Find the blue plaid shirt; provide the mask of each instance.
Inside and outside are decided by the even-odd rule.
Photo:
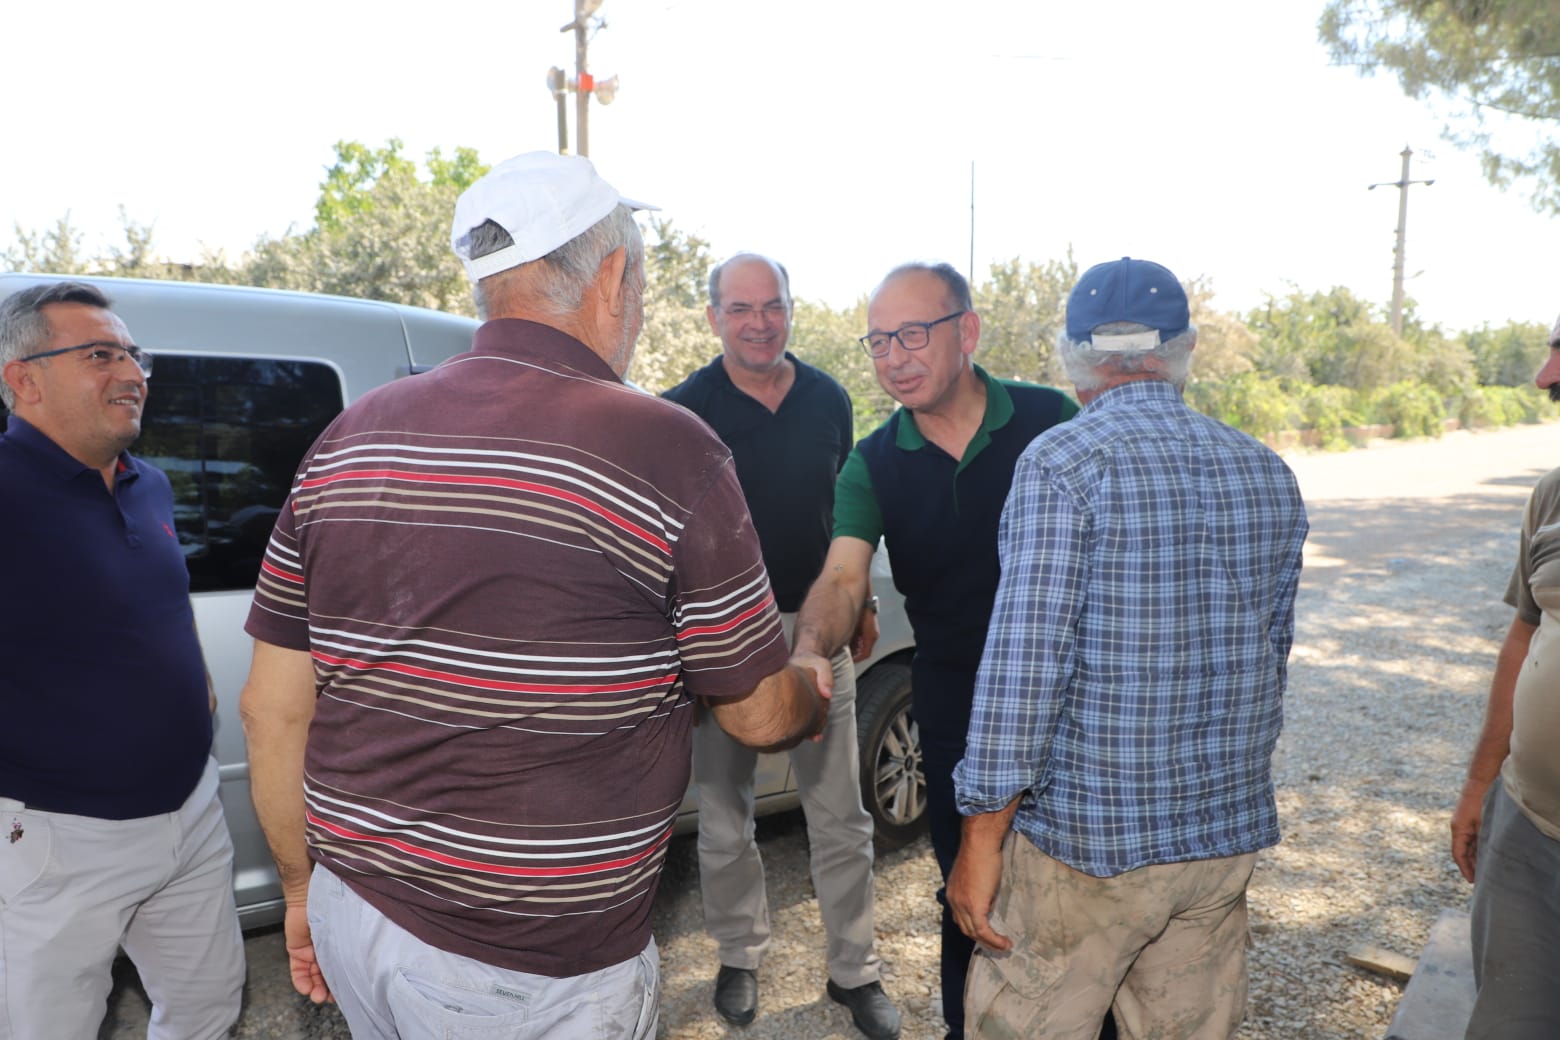
[[[1279,732],[1302,549],[1308,526],[1295,478],[1281,458],[1254,439],[1189,409],[1168,382],[1134,381],[1105,391],[1071,420],[1038,436],[1019,459],[999,530],[1002,575],[976,688],[966,754],[954,773],[960,811],[967,815],[999,810],[1023,793],[1013,825],[1043,852],[1084,873],[1107,878],[1146,865],[1238,855],[1271,846],[1280,839],[1269,763]]]

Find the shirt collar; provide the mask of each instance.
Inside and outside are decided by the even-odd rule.
[[[985,408],[980,426],[965,453],[966,459],[989,443],[990,433],[1005,426],[1014,416],[1014,407],[1010,393],[1002,382],[993,378],[977,364],[972,364],[973,371],[985,386],[986,394]],[[928,443],[915,424],[913,412],[909,409],[901,408],[902,414],[895,440],[896,447],[909,451],[920,450]]]
[[[621,383],[621,379],[596,352],[570,335],[550,326],[525,319],[501,318],[487,321],[476,330],[470,354],[532,359],[539,359],[552,364],[573,368],[589,376]]]
[[[1086,413],[1105,406],[1102,402],[1108,402],[1111,406],[1132,401],[1171,401],[1180,402],[1183,397],[1182,392],[1171,383],[1161,379],[1140,379],[1126,382],[1103,391],[1080,410]]]
[[[13,414],[8,417],[3,439],[20,447],[39,463],[61,480],[72,480],[84,472],[98,472],[71,455],[45,434],[20,417]],[[131,476],[136,475],[127,452],[122,452],[115,461],[115,477],[128,471]]]
[[[705,367],[716,381],[723,387],[748,396],[732,381],[724,363],[724,354],[717,356]],[[807,365],[789,351],[785,351],[783,357],[792,363],[794,376],[792,389],[813,378],[815,371],[812,367]]]

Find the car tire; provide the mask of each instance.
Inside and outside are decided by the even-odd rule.
[[[926,781],[918,730],[912,711],[910,666],[902,660],[884,660],[875,665],[858,682],[856,706],[860,767],[860,786],[864,805],[874,821],[877,847],[884,852],[903,847],[926,830]]]

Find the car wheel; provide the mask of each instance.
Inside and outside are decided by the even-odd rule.
[[[926,829],[926,781],[917,726],[911,710],[911,670],[905,662],[889,660],[878,663],[859,680],[856,703],[860,766],[860,782],[863,804],[874,819],[877,847],[885,851],[896,849],[910,842]]]

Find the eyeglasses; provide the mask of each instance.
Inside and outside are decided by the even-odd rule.
[[[759,313],[765,318],[771,320],[781,320],[786,316],[787,308],[783,302],[775,301],[756,308],[748,304],[735,304],[722,308],[722,312],[726,317],[742,321],[750,318]]]
[[[888,355],[892,340],[897,339],[904,350],[913,351],[925,348],[930,341],[930,332],[933,327],[958,318],[964,315],[966,311],[960,310],[930,322],[917,322],[907,323],[895,332],[870,332],[858,340],[872,358],[880,358]]]
[[[84,357],[88,364],[97,369],[110,369],[125,358],[129,358],[145,376],[151,376],[153,359],[150,353],[135,345],[126,346],[110,341],[95,341],[89,343],[41,352],[17,359],[22,363],[75,352],[85,352]]]

